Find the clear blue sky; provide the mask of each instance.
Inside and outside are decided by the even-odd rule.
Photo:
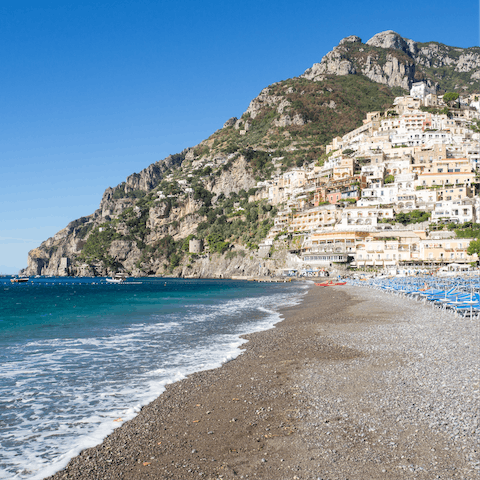
[[[316,0],[277,1],[141,1],[1,0],[0,8],[0,273],[26,266],[28,252],[76,218],[92,213],[98,206],[104,189],[122,182],[127,176],[166,156],[198,143],[224,124],[229,117],[241,115],[260,90],[271,83],[301,74],[346,36],[356,34],[366,41],[376,33],[390,29],[416,41],[436,41],[465,48],[479,44],[479,13],[477,0],[422,2],[407,0],[403,2],[351,1],[324,2]]]

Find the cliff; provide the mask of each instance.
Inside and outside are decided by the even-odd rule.
[[[350,36],[345,38],[330,52],[323,57],[320,63],[316,63],[304,73],[303,77],[312,80],[319,80],[330,74],[337,75],[363,75],[375,82],[394,87],[409,89],[414,82],[424,81],[430,86],[442,91],[461,88],[468,92],[478,91],[480,86],[480,47],[472,47],[467,49],[450,47],[437,42],[420,43],[402,37],[397,33],[390,30],[376,34],[364,44],[358,36]]]

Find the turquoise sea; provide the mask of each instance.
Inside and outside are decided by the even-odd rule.
[[[298,304],[308,287],[300,284],[272,284],[225,280],[135,279],[139,284],[128,283],[115,285],[98,278],[35,278],[24,284],[11,284],[9,278],[0,278],[0,479],[41,479],[64,467],[70,458],[85,448],[96,445],[115,428],[135,416],[139,409],[162,393],[166,384],[176,381],[193,372],[217,367],[241,353],[238,347],[244,342],[239,335],[269,328],[280,319],[278,309],[284,306]]]

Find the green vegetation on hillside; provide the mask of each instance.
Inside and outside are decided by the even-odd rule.
[[[461,55],[476,54],[480,54],[480,47],[473,47],[462,49],[445,45],[438,42],[429,42],[427,43],[416,43],[419,50],[417,57],[416,71],[421,72],[424,77],[429,79],[434,83],[438,83],[439,91],[451,91],[460,90],[466,93],[478,92],[480,89],[480,80],[471,78],[473,71],[467,72],[461,72],[456,70],[454,65],[444,64],[442,59],[447,56],[458,61]],[[421,53],[423,47],[434,46],[436,51],[433,58],[428,57]]]
[[[200,223],[197,228],[197,236],[205,240],[211,252],[223,253],[234,243],[239,243],[250,249],[256,249],[273,225],[273,219],[277,210],[265,201],[248,202],[249,195],[253,195],[254,191],[247,192],[243,190],[236,194],[232,194],[228,197],[220,198],[215,208],[202,208],[200,213],[206,216],[206,221]]]
[[[407,213],[398,213],[395,217],[395,221],[404,225],[419,223],[423,222],[428,221],[432,213],[419,210],[414,210]]]
[[[367,112],[382,110],[389,107],[400,91],[371,81],[362,75],[339,76],[332,75],[319,82],[301,78],[294,78],[271,85],[268,89],[268,96],[277,97],[278,101],[274,105],[265,104],[253,119],[248,113],[242,116],[239,130],[233,126],[216,131],[208,140],[212,145],[211,153],[243,154],[250,163],[253,173],[260,179],[269,178],[275,169],[270,159],[283,157],[281,164],[282,170],[320,159],[325,150],[325,145],[337,136],[341,136],[361,125]],[[304,125],[276,126],[286,114],[290,119],[301,118]],[[280,114],[277,107],[283,100],[289,103]],[[242,134],[240,133],[248,123],[248,129]]]
[[[110,223],[105,223],[94,229],[88,238],[78,259],[82,262],[91,263],[101,262],[105,268],[112,268],[116,264],[115,259],[108,254],[108,251],[113,241],[121,237],[112,226]]]
[[[454,224],[450,224],[448,227],[449,230],[454,230],[457,238],[480,238],[480,224],[478,223],[467,222],[458,225]]]

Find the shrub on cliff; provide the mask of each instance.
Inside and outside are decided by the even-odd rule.
[[[198,183],[193,187],[194,189],[194,199],[197,200],[202,200],[205,206],[207,206],[207,207],[211,205],[211,201],[214,195],[213,193],[206,189],[204,187],[202,184]]]
[[[100,262],[107,268],[114,267],[115,261],[108,253],[109,248],[114,240],[121,238],[121,235],[116,232],[109,224],[104,224],[94,229],[86,241],[78,260],[88,263]]]

